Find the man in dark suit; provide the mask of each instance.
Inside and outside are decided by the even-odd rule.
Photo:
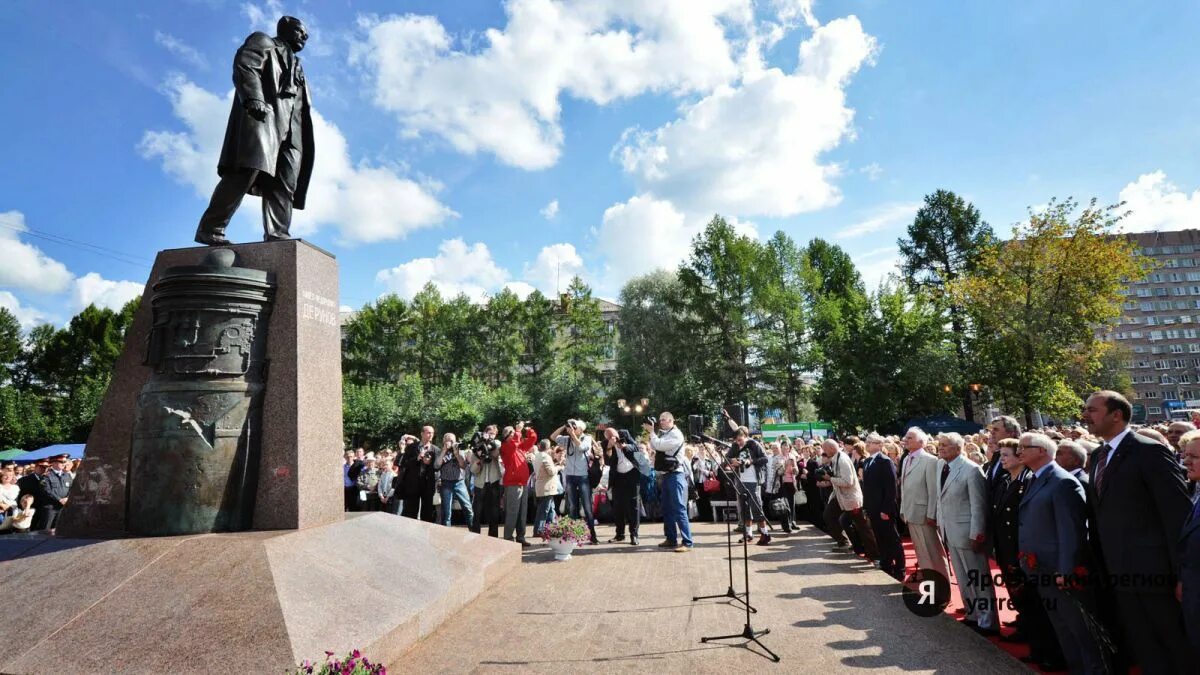
[[[33,519],[30,527],[31,531],[41,530],[45,529],[45,519],[46,513],[43,509],[49,506],[53,499],[46,491],[42,479],[50,464],[49,460],[42,459],[36,462],[34,466],[34,471],[20,478],[17,483],[19,490],[19,497],[28,494],[33,495],[34,499],[33,506],[35,510]]]
[[[304,209],[313,165],[314,132],[309,91],[298,54],[304,47],[308,36],[304,23],[294,17],[284,16],[278,21],[276,38],[260,32],[252,33],[235,55],[233,66],[234,99],[218,164],[219,181],[198,226],[195,239],[199,244],[224,245],[230,243],[225,237],[226,227],[247,193],[262,196],[264,240],[288,239],[293,208]]]
[[[1189,513],[1178,543],[1181,562],[1180,579],[1176,592],[1177,599],[1181,602],[1185,628],[1192,650],[1200,650],[1200,501],[1197,501]],[[1192,481],[1200,480],[1200,431],[1190,431],[1183,435],[1180,444],[1182,460],[1187,472],[1187,477]]]
[[[1072,588],[1072,584],[1082,584],[1085,579],[1089,556],[1086,544],[1086,513],[1084,489],[1072,476],[1053,461],[1056,445],[1050,437],[1037,433],[1026,433],[1020,437],[1019,460],[1033,475],[1019,506],[1018,541],[1022,559],[1022,569],[1038,591],[1063,651],[1066,661],[1072,672],[1101,673],[1108,672],[1105,654],[1098,639],[1089,628],[1084,613],[1094,611],[1089,591],[1083,587]]]
[[[1086,488],[1090,481],[1085,466],[1087,459],[1087,453],[1079,443],[1069,440],[1059,441],[1054,462],[1069,473]]]
[[[899,517],[899,505],[897,495],[897,476],[895,467],[891,459],[882,453],[883,438],[875,433],[869,433],[866,439],[867,458],[864,463],[862,485],[864,510],[870,519],[879,552],[879,568],[900,581],[904,579],[905,563],[903,550],[896,527]]]
[[[50,468],[40,477],[44,493],[43,500],[40,505],[35,505],[35,522],[31,525],[35,529],[50,530],[54,529],[58,517],[63,507],[67,504],[71,481],[71,475],[66,472],[67,455],[59,455],[50,459]]]
[[[1124,644],[1147,674],[1190,672],[1196,667],[1183,630],[1180,603],[1174,592],[1179,569],[1177,542],[1190,507],[1183,470],[1171,449],[1128,429],[1133,407],[1120,393],[1102,390],[1089,397],[1081,414],[1091,432],[1106,441],[1094,452],[1090,464],[1088,497],[1093,515],[1088,524],[1099,552],[1106,578],[1111,579],[1117,617],[1123,632]]]

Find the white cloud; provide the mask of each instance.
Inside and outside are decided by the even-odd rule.
[[[15,295],[7,291],[0,291],[0,306],[8,310],[15,316],[23,330],[28,330],[41,323],[45,323],[48,317],[43,313],[31,307],[23,306]]]
[[[23,213],[14,210],[0,213],[0,260],[4,260],[0,267],[0,287],[10,287],[50,294],[62,292],[71,284],[72,275],[63,264],[49,257],[38,248],[21,240],[20,233],[28,231]]]
[[[199,51],[172,35],[155,30],[154,39],[156,43],[187,64],[202,70],[208,70],[208,62]]]
[[[508,289],[518,296],[522,300],[524,300],[536,289],[531,285],[525,282],[517,281],[512,281],[505,284],[504,288]]]
[[[433,187],[400,176],[392,168],[352,162],[346,140],[338,127],[313,110],[316,160],[307,198],[307,209],[294,213],[293,234],[300,236],[309,235],[326,226],[337,226],[342,239],[348,242],[373,242],[403,238],[411,231],[436,225],[457,215],[436,198]],[[177,75],[166,82],[164,90],[172,103],[174,113],[188,130],[183,132],[146,131],[138,147],[143,158],[157,158],[166,172],[194,188],[198,196],[207,201],[217,180],[216,170],[233,91],[222,98]],[[259,223],[258,210],[250,197],[239,210],[247,223]]]
[[[559,243],[542,248],[534,262],[525,266],[524,273],[525,280],[531,283],[545,294],[551,296],[565,290],[575,276],[585,276],[584,262],[576,250],[575,246],[569,243]]]
[[[261,6],[250,2],[242,4],[242,13],[248,20],[252,30],[265,32],[273,35],[278,19],[286,13],[281,2],[277,0],[267,0]]]
[[[539,213],[547,220],[553,220],[557,215],[559,211],[559,203],[557,199],[550,201]]]
[[[883,175],[884,171],[881,165],[876,162],[872,162],[858,170],[862,173],[866,175],[869,180],[874,181],[878,180]]]
[[[468,36],[456,40],[435,17],[410,15],[360,18],[361,39],[352,49],[351,62],[362,67],[372,87],[376,105],[397,114],[404,135],[437,134],[463,153],[488,152],[507,164],[526,169],[542,169],[556,164],[564,141],[560,121],[562,95],[602,105],[650,91],[682,94],[707,92],[737,76],[736,54],[727,33],[745,33],[754,21],[751,0],[661,0],[646,3],[600,0],[578,3],[560,3],[549,0],[511,0],[504,5],[508,20],[504,28],[486,30],[477,49]]]
[[[1161,230],[1176,230],[1200,227],[1200,189],[1188,194],[1169,181],[1163,171],[1159,170],[1141,176],[1124,187],[1119,194],[1119,199],[1125,203],[1124,208],[1131,212],[1121,223],[1122,230],[1130,232]]]
[[[887,205],[878,209],[870,216],[852,225],[838,231],[834,236],[839,239],[853,238],[881,231],[911,220],[921,206],[920,202]]]
[[[875,38],[865,33],[858,19],[852,15],[821,26],[800,47],[801,60],[795,73],[787,74],[777,68],[748,70],[738,84],[722,86],[684,109],[681,117],[652,131],[629,129],[613,153],[644,190],[689,212],[716,212],[741,215],[788,216],[837,204],[842,196],[833,181],[842,171],[835,163],[822,163],[822,155],[852,136],[854,111],[846,105],[844,86],[861,65],[871,62],[878,48]]]
[[[130,281],[115,281],[105,279],[95,272],[91,272],[78,278],[74,281],[73,298],[76,308],[80,310],[94,304],[98,307],[118,311],[133,298],[142,296],[144,284]]]
[[[900,259],[899,250],[895,245],[873,249],[860,253],[852,253],[851,257],[863,280],[865,286],[868,291],[872,291],[879,287],[887,278],[891,274],[899,274],[899,267]]]
[[[648,195],[639,195],[610,207],[604,212],[601,224],[595,238],[597,249],[606,262],[604,288],[619,288],[627,279],[659,269],[674,269],[688,254],[692,236],[701,229],[691,222],[668,201],[656,199]]]
[[[445,297],[452,297],[462,292],[475,301],[482,301],[484,297],[507,281],[508,273],[496,263],[486,244],[478,243],[467,245],[460,237],[442,242],[436,256],[415,259],[392,268],[379,271],[376,276],[376,281],[401,297],[411,298],[429,282],[434,283]]]

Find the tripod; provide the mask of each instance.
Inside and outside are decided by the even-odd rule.
[[[745,610],[745,621],[743,631],[735,634],[701,637],[701,643],[730,639],[742,639],[747,641],[741,646],[748,648],[751,642],[759,646],[776,663],[780,662],[781,658],[760,641],[759,637],[770,633],[770,628],[755,631],[751,624],[751,613],[758,612],[750,605],[750,589],[748,567],[748,537],[742,537],[744,582],[745,588],[745,600],[741,600],[740,594],[734,593],[732,583],[732,551],[730,543],[730,551],[729,562],[731,575],[729,589],[726,594],[707,597],[730,597],[743,603]],[[750,494],[745,486],[725,468],[723,464],[719,464],[719,469],[734,486],[736,490],[743,494],[748,508],[750,504],[750,500],[757,497]],[[728,445],[707,437],[702,437],[706,440],[715,442],[720,445],[728,447]],[[730,523],[726,516],[727,529]],[[693,598],[694,601],[702,598]]]

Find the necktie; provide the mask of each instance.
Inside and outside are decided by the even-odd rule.
[[[1106,467],[1111,448],[1106,442],[1099,448],[1095,473],[1095,484],[1097,491],[1101,488],[1103,477],[1103,473]]]
[[[945,464],[942,469],[941,473],[940,488],[944,489],[947,480],[950,473],[950,468],[949,464]]]
[[[1200,515],[1200,500],[1197,500],[1194,504],[1193,508],[1189,517],[1189,522],[1196,520]]]

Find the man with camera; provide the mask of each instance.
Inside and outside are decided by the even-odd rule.
[[[531,473],[531,450],[537,443],[537,432],[522,421],[503,430],[500,451],[504,472],[502,483],[504,487],[505,517],[504,539],[511,541],[515,538],[524,548],[530,545],[526,540],[525,535],[528,504],[528,490]]]
[[[498,427],[492,423],[481,432],[476,432],[467,456],[471,472],[475,479],[475,491],[473,508],[474,518],[470,528],[473,533],[480,533],[482,522],[488,525],[488,536],[499,538],[500,505],[503,489],[501,485],[502,471],[499,452],[500,443],[496,438]]]
[[[661,503],[663,515],[665,540],[658,545],[681,553],[691,551],[693,543],[687,511],[688,499],[688,473],[691,469],[684,454],[685,436],[675,425],[672,413],[663,411],[657,421],[657,430],[654,417],[646,417],[644,426],[649,438],[649,446],[655,453],[655,471],[663,476],[661,491]]]
[[[438,449],[433,442],[435,431],[433,426],[423,426],[419,440],[407,434],[402,439],[407,445],[400,463],[400,482],[402,489],[402,516],[435,523],[433,496],[436,489],[436,472],[433,466],[434,457],[438,454]]]
[[[589,466],[592,461],[598,461],[599,457],[591,436],[585,433],[586,426],[582,421],[570,419],[551,434],[557,445],[566,449],[565,480],[566,494],[569,512],[571,518],[578,518],[581,510],[589,528],[591,545],[599,544],[595,529],[595,520],[593,516],[591,486],[589,480]]]
[[[764,546],[769,544],[771,539],[759,496],[760,475],[764,473],[768,460],[759,443],[750,437],[749,429],[730,420],[731,427],[736,429],[734,442],[729,449],[725,459],[731,471],[738,476],[741,486],[737,490],[738,507],[742,517],[744,541],[748,541],[752,538],[750,533],[752,522],[757,522],[760,536],[757,545]]]
[[[459,445],[454,434],[446,433],[443,438],[443,445],[433,464],[438,473],[441,484],[440,491],[442,514],[442,525],[451,526],[453,502],[457,500],[464,512],[465,522],[470,526],[473,522],[473,511],[467,491],[464,475],[466,460],[462,451],[464,444]]]
[[[640,517],[638,502],[641,474],[640,462],[645,462],[644,454],[639,452],[636,444],[628,431],[610,427],[604,430],[604,445],[605,463],[610,467],[609,480],[610,500],[612,505],[616,531],[615,537],[609,543],[624,542],[626,526],[628,525],[631,545],[637,546],[640,542],[638,536]]]

